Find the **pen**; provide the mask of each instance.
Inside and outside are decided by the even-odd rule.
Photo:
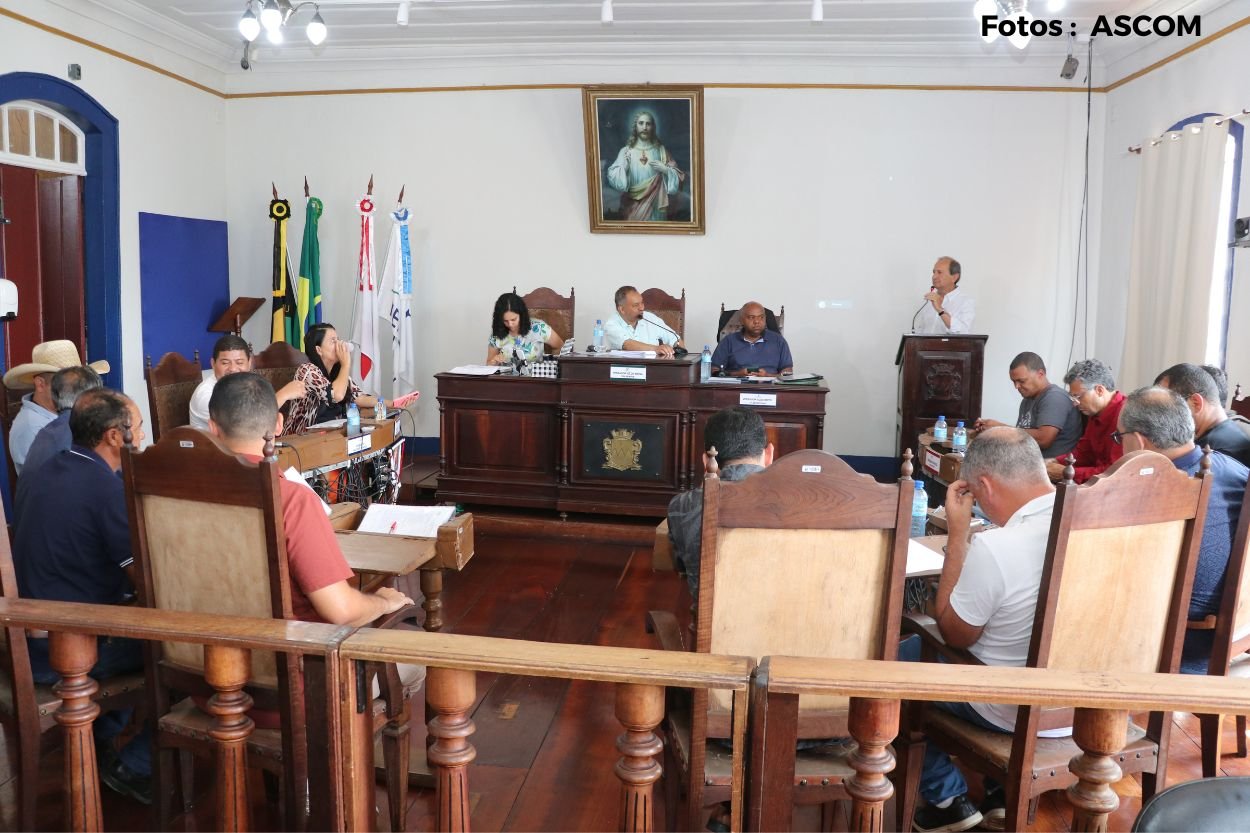
[[[397,528],[397,521],[393,521],[389,529],[387,534],[394,534]]]

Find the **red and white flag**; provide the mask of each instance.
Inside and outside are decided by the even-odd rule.
[[[352,341],[359,345],[357,375],[359,385],[364,392],[375,395],[381,394],[381,389],[377,382],[379,375],[377,368],[380,355],[377,336],[377,309],[378,281],[376,269],[373,220],[374,204],[371,196],[364,196],[358,202],[358,210],[361,216],[357,293],[355,306],[356,314],[353,326]]]

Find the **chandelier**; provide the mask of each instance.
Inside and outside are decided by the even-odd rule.
[[[283,30],[294,15],[306,6],[312,6],[315,14],[306,25],[305,32],[308,39],[314,46],[320,45],[326,39],[327,27],[319,12],[319,5],[311,0],[294,4],[287,0],[245,0],[245,11],[238,24],[239,32],[248,44],[252,43],[263,29],[270,44],[279,44],[285,41]],[[259,15],[254,11],[254,6],[260,8]]]

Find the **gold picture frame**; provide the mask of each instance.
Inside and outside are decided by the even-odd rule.
[[[591,233],[660,234],[704,234],[703,87],[682,85],[597,85],[582,88]]]

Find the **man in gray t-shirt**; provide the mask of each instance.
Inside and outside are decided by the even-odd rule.
[[[1016,426],[1028,432],[1037,442],[1046,458],[1055,458],[1071,453],[1084,431],[1081,415],[1066,391],[1048,380],[1044,363],[1039,355],[1031,352],[1023,352],[1016,356],[1010,365],[1009,374],[1013,384],[1022,397]],[[1005,424],[989,419],[980,419],[976,424],[977,431]]]

